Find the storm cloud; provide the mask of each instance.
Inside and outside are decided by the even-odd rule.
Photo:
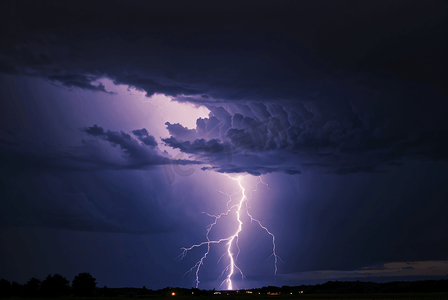
[[[345,174],[363,172],[384,172],[408,159],[446,160],[448,158],[441,152],[448,153],[445,139],[440,138],[447,132],[430,131],[425,128],[410,131],[407,127],[402,127],[400,131],[393,127],[390,121],[386,124],[381,121],[379,115],[372,114],[367,115],[350,103],[338,103],[338,107],[321,107],[312,100],[305,104],[249,103],[244,105],[230,104],[209,104],[210,118],[198,119],[196,130],[186,128],[178,124],[166,124],[172,136],[162,140],[168,145],[190,154],[207,157],[212,160],[213,168],[203,168],[223,172],[245,172],[252,173],[255,165],[259,166],[259,175],[275,171],[294,172],[298,173],[309,168],[318,168],[324,173]],[[401,117],[399,121],[413,123],[413,120]]]
[[[202,3],[199,10],[193,10],[180,1],[166,18],[166,5],[152,3],[136,10],[133,3],[104,9],[97,3],[92,3],[88,13],[76,7],[69,11],[52,1],[48,18],[36,20],[43,6],[28,1],[25,8],[18,2],[8,3],[10,13],[2,17],[2,27],[17,26],[14,35],[2,34],[0,69],[7,73],[42,77],[63,86],[102,92],[107,92],[99,79],[106,77],[118,84],[125,84],[146,92],[148,97],[156,93],[170,96],[176,101],[205,105],[212,113],[208,119],[198,119],[196,130],[187,129],[180,124],[166,124],[172,136],[164,139],[166,144],[190,154],[213,156],[213,168],[225,173],[227,164],[236,165],[238,170],[251,169],[254,161],[261,167],[299,172],[311,166],[326,166],[324,172],[343,174],[358,172],[380,172],[410,157],[428,160],[446,161],[448,150],[445,140],[448,130],[443,118],[446,112],[446,37],[446,27],[439,25],[445,21],[446,3],[434,1],[420,6],[418,10],[402,11],[410,2],[377,3],[373,2],[350,2],[350,9],[339,3],[323,2],[331,12],[322,12],[316,20],[308,16],[321,4],[299,3],[284,3],[281,10],[272,9],[272,3],[262,2],[256,5],[230,3],[225,6]],[[125,133],[105,132],[108,141],[116,140],[129,157],[139,161],[145,155]],[[147,146],[158,146],[149,132],[135,131],[134,135]],[[352,27],[343,20],[356,10],[356,26]],[[385,31],[390,32],[387,39],[378,38]],[[327,32],[316,25],[325,21]],[[84,21],[74,27],[73,17]],[[50,26],[56,19],[60,22],[58,27]],[[242,26],[248,19],[252,25]],[[231,13],[237,5],[238,13]],[[314,30],[303,30],[314,25]]]
[[[448,242],[446,166],[448,157],[447,87],[448,9],[447,1],[344,1],[52,1],[5,0],[0,2],[0,128],[0,229],[1,277],[24,282],[32,276],[96,270],[106,286],[191,287],[191,277],[181,277],[195,262],[195,254],[175,262],[179,248],[203,239],[212,215],[219,215],[241,195],[238,184],[230,179],[240,178],[248,197],[246,209],[275,235],[279,253],[286,263],[279,266],[278,282],[273,282],[271,261],[266,262],[272,248],[263,230],[245,231],[250,238],[239,238],[241,268],[249,278],[262,278],[253,286],[295,282],[317,270],[335,270],[357,277],[364,266],[409,262],[400,269],[410,276],[424,275],[426,271],[409,271],[412,262],[445,261]],[[214,288],[220,272],[213,263],[204,268],[204,288]],[[53,235],[61,248],[53,248]],[[92,256],[78,255],[92,250]]]

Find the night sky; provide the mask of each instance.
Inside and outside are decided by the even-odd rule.
[[[238,237],[239,255],[235,264],[245,275],[233,275],[233,288],[311,284],[337,280],[393,281],[448,278],[448,112],[448,3],[444,1],[403,1],[0,1],[0,278],[24,283],[32,277],[43,279],[49,274],[59,273],[71,281],[79,272],[90,272],[101,287],[143,287],[158,289],[170,286],[195,287],[194,266],[207,249],[206,245],[191,250],[181,260],[182,248],[206,241],[207,226],[230,206],[230,211],[210,230],[209,239],[223,239],[236,230],[236,203],[246,195],[241,213],[242,229]],[[200,289],[223,289],[229,260],[224,243],[213,244],[199,271]],[[275,236],[278,272],[275,276],[272,237],[247,215],[247,211]]]

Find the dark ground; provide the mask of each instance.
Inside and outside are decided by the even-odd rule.
[[[224,295],[202,296],[195,297],[203,300],[210,299],[219,300],[217,299],[224,298],[228,300],[234,299],[234,300],[243,298],[248,299],[266,300],[271,299],[283,300],[288,299],[288,300],[303,299],[379,299],[387,300],[398,299],[448,299],[448,293],[378,293],[374,294],[306,294],[273,296],[263,295],[247,295],[240,296]],[[140,296],[136,297],[131,297],[132,298],[154,300],[160,299],[161,300],[169,298],[182,299],[182,300],[191,299],[193,297],[185,296],[149,296],[143,297]],[[37,298],[41,300],[90,300],[99,299],[96,297],[74,297],[66,296],[68,297],[46,298]],[[119,297],[101,297],[101,299],[108,300],[112,300],[131,299],[123,295]],[[36,299],[36,298],[14,297],[7,299],[27,300]]]

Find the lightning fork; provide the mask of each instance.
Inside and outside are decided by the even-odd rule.
[[[256,222],[264,231],[272,237],[272,245],[273,245],[271,257],[274,256],[274,275],[277,275],[277,264],[279,257],[276,252],[275,236],[258,220],[251,215],[248,210],[246,191],[242,183],[242,176],[235,178],[228,176],[227,177],[235,181],[237,181],[240,188],[240,191],[232,195],[228,195],[220,191],[217,191],[229,197],[227,204],[227,211],[224,212],[218,215],[213,215],[205,212],[209,217],[214,218],[213,222],[206,227],[206,241],[187,247],[181,248],[182,254],[180,255],[181,259],[185,257],[189,251],[206,245],[206,250],[204,254],[196,264],[183,275],[195,272],[195,278],[194,283],[197,289],[200,283],[199,278],[199,274],[201,267],[210,252],[212,244],[219,244],[226,241],[226,250],[219,260],[227,254],[229,260],[229,264],[223,270],[220,277],[222,277],[227,271],[227,275],[220,286],[226,283],[228,290],[233,290],[232,276],[233,276],[236,269],[241,275],[244,281],[244,276],[242,271],[236,264],[240,250],[238,244],[239,234],[242,230],[243,223],[241,219],[242,209],[244,203],[246,213],[252,222]],[[227,216],[234,211],[236,217],[236,221],[238,225],[236,231],[228,237],[214,240],[210,240],[209,235],[214,226],[218,223],[222,216]],[[232,197],[239,193],[241,192],[242,196],[238,203],[230,206],[232,201]],[[259,184],[264,184],[269,190],[269,186],[258,177],[259,181],[256,185],[255,190],[251,192],[251,198],[254,191],[257,191]],[[237,250],[236,254],[232,251],[234,244]]]

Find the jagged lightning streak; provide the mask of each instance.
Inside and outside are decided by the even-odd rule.
[[[256,219],[249,213],[248,209],[246,191],[242,183],[242,176],[235,178],[228,176],[227,177],[238,182],[240,189],[240,191],[232,195],[228,195],[222,192],[221,193],[229,197],[227,204],[227,211],[217,215],[213,215],[203,212],[210,217],[215,218],[213,222],[206,227],[206,241],[187,247],[180,248],[184,251],[180,255],[183,259],[187,254],[187,252],[195,248],[206,246],[206,250],[204,254],[196,264],[185,273],[195,272],[195,285],[197,289],[200,283],[199,278],[200,267],[203,266],[205,260],[210,252],[210,246],[213,244],[219,244],[226,241],[226,251],[220,259],[227,254],[230,263],[227,266],[222,272],[220,278],[227,272],[227,276],[221,284],[227,283],[227,290],[233,290],[232,277],[237,269],[244,280],[244,276],[240,268],[236,265],[235,261],[238,257],[240,250],[238,244],[239,233],[242,231],[243,222],[241,219],[243,205],[245,205],[245,211],[251,222],[255,222],[272,237],[272,245],[273,245],[271,257],[274,256],[274,275],[277,275],[277,264],[279,257],[276,252],[275,237],[260,221]],[[227,216],[234,211],[236,217],[236,221],[238,225],[236,231],[228,237],[215,240],[210,240],[209,235],[212,229],[223,216]],[[241,191],[242,196],[237,204],[231,205],[232,201],[232,197],[239,193]],[[251,194],[257,190],[260,183],[264,185],[269,189],[269,186],[258,177],[259,181],[256,186],[256,188]],[[233,248],[237,248],[237,254],[233,253]]]

